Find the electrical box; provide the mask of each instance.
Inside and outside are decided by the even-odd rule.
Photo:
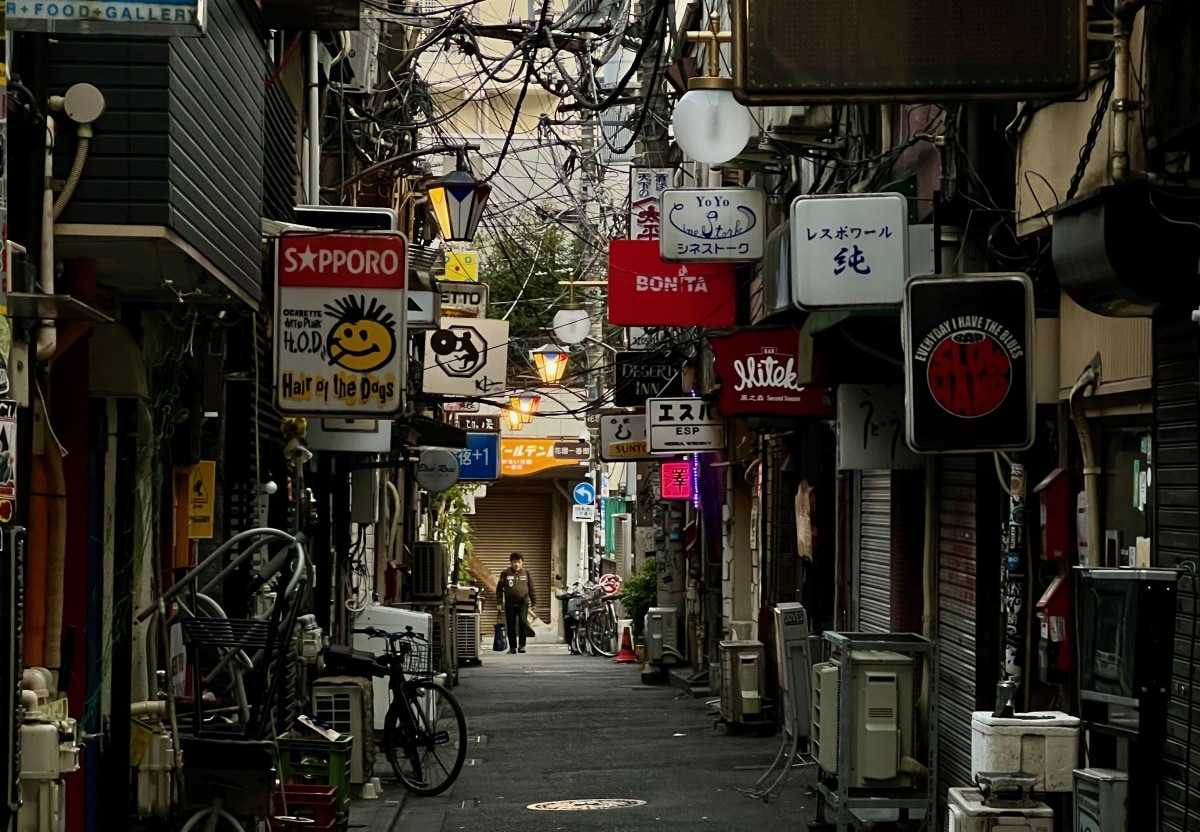
[[[676,607],[652,607],[647,614],[645,624],[646,656],[647,661],[652,664],[674,664],[679,653],[678,636],[678,616]]]
[[[1127,772],[1107,769],[1088,768],[1074,770],[1074,819],[1073,832],[1125,832],[1128,828],[1128,798],[1129,776]]]
[[[1035,802],[1031,805],[1016,807],[985,806],[983,794],[976,788],[952,788],[948,790],[949,815],[948,832],[1055,832],[1053,810],[1045,803]]]
[[[850,679],[854,692],[854,712],[848,721],[851,737],[840,737],[839,718],[843,703],[841,657],[813,665],[812,741],[819,766],[831,774],[838,774],[839,754],[849,753],[850,787],[901,788],[912,786],[912,775],[901,770],[902,759],[912,756],[914,726],[913,657],[890,651],[863,650],[851,652]]]
[[[721,683],[721,715],[730,722],[741,722],[759,717],[762,712],[762,701],[765,684],[764,645],[757,641],[722,641],[720,645]]]
[[[1040,551],[1042,559],[1048,561],[1063,561],[1067,559],[1070,545],[1069,526],[1073,513],[1070,506],[1070,495],[1068,477],[1064,469],[1058,467],[1033,489],[1039,500],[1041,547]]]
[[[378,523],[379,518],[378,514],[379,500],[379,471],[375,469],[361,469],[351,471],[351,505],[350,518],[352,523],[363,525]]]

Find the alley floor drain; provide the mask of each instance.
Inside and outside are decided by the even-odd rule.
[[[647,801],[632,799],[573,799],[538,803],[527,805],[528,809],[538,811],[591,811],[627,808],[645,805]]]

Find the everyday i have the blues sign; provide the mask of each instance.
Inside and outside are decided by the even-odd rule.
[[[206,0],[124,0],[117,2],[102,0],[62,0],[58,2],[19,0],[5,0],[5,18],[7,29],[22,31],[91,34],[113,34],[150,37],[197,36],[203,34],[206,20]]]

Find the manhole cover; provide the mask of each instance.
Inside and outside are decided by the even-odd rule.
[[[645,805],[647,801],[632,799],[572,799],[531,804],[526,808],[537,811],[588,811],[626,808]]]

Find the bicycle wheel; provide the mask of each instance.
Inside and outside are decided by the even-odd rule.
[[[616,622],[610,608],[606,606],[605,608],[593,612],[589,615],[588,624],[588,638],[595,652],[602,656],[611,657],[615,655],[614,643],[616,634]]]
[[[464,764],[467,750],[466,724],[461,707],[455,698],[441,686],[430,681],[418,680],[405,683],[402,699],[393,702],[386,719],[385,733],[386,755],[397,777],[410,792],[419,795],[437,795],[449,788],[460,773]]]

